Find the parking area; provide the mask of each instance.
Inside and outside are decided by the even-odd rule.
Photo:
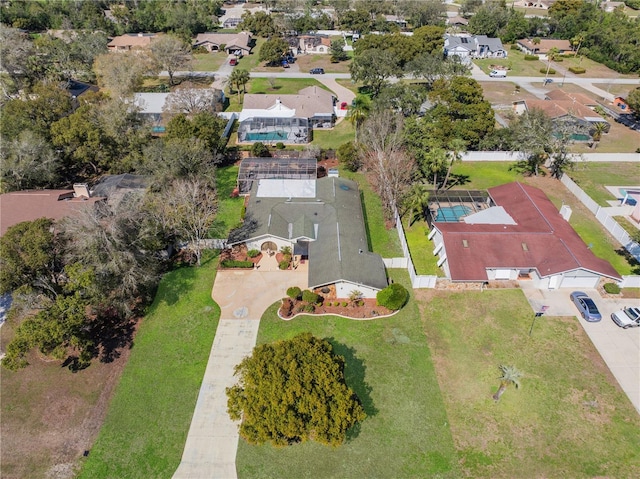
[[[603,298],[595,288],[582,290],[591,297],[599,308],[602,318],[600,322],[590,323],[578,317],[580,323],[623,390],[629,398],[636,410],[640,413],[640,328],[623,329],[617,326],[611,319],[612,313],[625,307],[632,306],[640,307],[640,300],[636,299],[612,298]],[[572,289],[563,289],[546,291],[533,288],[523,281],[521,286],[534,312],[540,312],[546,305],[545,316],[578,316],[576,306],[569,299]]]

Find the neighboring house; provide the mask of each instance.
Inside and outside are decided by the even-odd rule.
[[[387,286],[386,270],[381,257],[368,250],[367,236],[358,186],[354,181],[333,177],[326,177],[318,180],[287,180],[265,179],[254,182],[246,211],[257,223],[255,229],[244,238],[228,245],[245,243],[248,249],[256,249],[262,251],[277,251],[286,246],[290,247],[294,256],[308,262],[308,282],[311,290],[335,285],[337,298],[348,298],[353,291],[359,291],[367,298],[374,298],[376,293]]]
[[[251,190],[254,183],[261,179],[302,179],[311,180],[317,178],[317,158],[311,158],[269,157],[263,157],[255,158],[244,158],[240,163],[237,182],[237,189],[239,194],[248,194]]]
[[[572,46],[569,40],[543,39],[538,39],[539,43],[534,42],[532,39],[521,39],[516,42],[517,45],[521,50],[527,54],[536,55],[546,55],[552,48],[556,48],[560,54],[565,54],[573,52]]]
[[[90,193],[92,197],[104,197],[108,203],[113,204],[118,202],[127,195],[136,194],[144,194],[149,186],[149,179],[143,175],[123,174],[118,175],[106,175],[100,178],[98,182],[91,188]]]
[[[453,26],[461,28],[465,27],[469,24],[468,20],[463,17],[459,16],[453,16],[455,17],[447,18],[446,20],[446,24],[450,26]]]
[[[234,54],[238,56],[242,56],[250,53],[252,48],[251,43],[251,33],[247,32],[241,32],[237,33],[199,33],[193,43],[194,48],[200,47],[204,48],[209,52],[217,52],[223,50],[228,54]]]
[[[608,1],[604,1],[599,4],[600,8],[606,12],[613,12],[615,9],[620,8],[624,9],[626,3],[622,2]]]
[[[403,17],[395,15],[384,15],[385,19],[386,22],[398,25],[401,29],[403,29],[407,28],[407,22]]]
[[[25,221],[32,221],[44,217],[54,220],[59,220],[74,213],[80,208],[88,204],[94,204],[105,200],[105,198],[91,195],[87,186],[83,184],[76,184],[72,190],[26,190],[7,193],[0,195],[0,236],[4,234],[10,227]]]
[[[135,93],[133,103],[139,110],[139,114],[150,122],[154,133],[163,133],[167,122],[173,113],[191,113],[189,107],[198,107],[199,111],[203,109],[203,105],[208,105],[207,110],[213,112],[220,112],[223,108],[225,98],[224,93],[220,90],[210,88],[206,89],[179,89],[172,93]],[[171,112],[169,104],[171,102],[170,95],[179,95],[183,96],[181,102],[184,103],[184,109]]]
[[[242,21],[242,19],[238,17],[230,17],[228,18],[227,18],[223,21],[222,26],[225,29],[235,29]]]
[[[298,42],[297,45],[297,54],[326,54],[330,53],[331,40],[328,35],[313,34],[315,35],[301,35],[297,37]]]
[[[118,52],[128,51],[142,49],[149,47],[153,40],[157,38],[159,34],[153,33],[131,33],[115,37],[107,44],[108,50]]]
[[[550,6],[554,4],[556,0],[518,0],[512,5],[517,6],[524,8],[535,8],[545,10],[549,10]]]
[[[499,38],[491,38],[484,35],[471,35],[463,34],[459,35],[445,34],[444,48],[444,52],[446,56],[456,55],[463,61],[467,62],[474,58],[507,58],[507,52]]]
[[[332,93],[317,86],[311,86],[300,90],[298,94],[280,95],[254,94],[245,94],[243,108],[239,116],[238,141],[242,143],[246,142],[281,143],[309,143],[312,139],[312,130],[319,128],[333,128],[336,119],[335,108],[335,98]]]
[[[605,124],[604,133],[608,132],[610,128],[610,124],[598,114],[593,109],[577,100],[578,95],[568,95],[561,92],[557,94],[550,92],[550,96],[561,98],[557,100],[552,99],[548,100],[525,100],[514,102],[514,110],[518,113],[533,109],[537,109],[543,111],[552,121],[556,125],[570,123],[580,132],[571,136],[574,141],[588,141],[595,131],[595,124],[600,123]],[[593,103],[591,100],[587,99],[588,103]],[[562,97],[563,93],[567,98]]]
[[[434,253],[440,257],[438,263],[452,281],[467,282],[485,282],[491,280],[532,280],[538,289],[573,288],[595,288],[601,278],[622,279],[609,262],[595,256],[570,225],[567,216],[563,217],[541,189],[515,182],[488,189],[491,207],[450,222],[433,222],[430,236],[436,246]],[[463,205],[456,205],[469,211],[474,211]]]

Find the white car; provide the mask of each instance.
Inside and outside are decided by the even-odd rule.
[[[611,315],[612,320],[619,326],[625,329],[632,327],[640,327],[640,308],[632,307],[627,307],[622,310],[615,312]]]

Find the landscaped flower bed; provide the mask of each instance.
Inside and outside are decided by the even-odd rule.
[[[262,253],[257,250],[248,251],[245,245],[239,245],[223,250],[220,255],[220,268],[226,269],[231,268],[252,268],[259,262],[262,257]]]
[[[376,299],[369,298],[361,299],[354,303],[347,299],[326,300],[319,304],[313,304],[300,300],[288,298],[284,298],[278,313],[282,319],[292,319],[299,314],[324,315],[337,315],[350,318],[359,319],[371,319],[390,315],[396,312],[376,304]]]

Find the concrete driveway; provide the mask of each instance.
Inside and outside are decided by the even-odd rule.
[[[640,300],[634,299],[602,298],[596,289],[581,289],[593,299],[602,315],[602,321],[595,323],[590,323],[578,316],[579,321],[608,367],[635,408],[640,414],[640,328],[633,328],[625,330],[617,326],[611,319],[610,314],[627,306],[633,306],[640,307]],[[521,286],[525,295],[535,312],[539,312],[543,305],[548,307],[544,315],[553,316],[577,316],[577,310],[569,296],[573,289],[564,289],[548,291],[538,290],[528,285],[531,283],[521,282]]]
[[[180,464],[173,479],[235,479],[237,475],[235,463],[239,435],[238,424],[230,419],[227,413],[227,403],[226,388],[234,385],[238,379],[234,376],[234,367],[251,353],[256,343],[261,316],[268,307],[286,295],[286,290],[293,285],[307,289],[308,264],[304,264],[292,271],[280,271],[275,256],[262,258],[258,270],[230,270],[217,272],[211,296],[221,308],[221,317],[216,333]]]

